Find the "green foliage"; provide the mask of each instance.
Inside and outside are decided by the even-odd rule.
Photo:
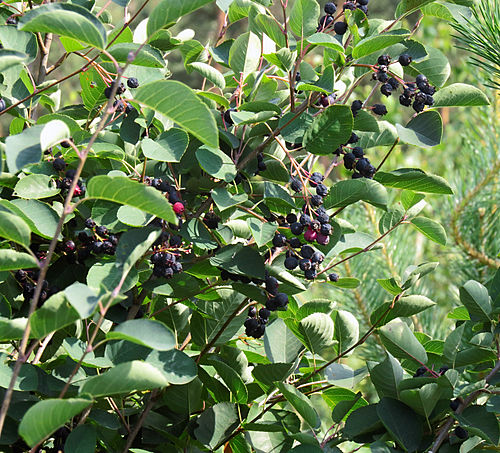
[[[412,252],[424,242],[445,254],[462,218],[442,225],[433,209],[464,189],[440,177],[440,166],[424,173],[418,162],[442,150],[444,121],[438,108],[490,106],[488,95],[462,81],[446,85],[452,69],[444,53],[419,39],[412,12],[453,22],[464,15],[457,29],[471,40],[488,10],[465,1],[402,0],[396,7],[394,22],[371,17],[358,1],[355,11],[338,5],[336,25],[326,23],[317,0],[190,0],[161,0],[141,24],[135,14],[118,19],[111,14],[138,6],[117,0],[112,12],[91,3],[3,4],[1,18],[20,17],[0,26],[0,114],[9,124],[9,135],[0,141],[0,385],[3,401],[0,417],[0,444],[7,451],[121,451],[346,452],[365,447],[375,451],[464,451],[498,448],[498,316],[500,312],[500,272],[458,280],[456,305],[447,316],[454,329],[424,329],[420,321],[432,316],[436,326],[447,307],[424,286],[438,265]],[[185,15],[202,22],[205,12],[222,10],[225,21],[214,42],[177,29]],[[204,79],[195,89],[177,80],[175,58],[190,77]],[[465,240],[455,242],[493,269],[497,256],[482,256]],[[412,168],[393,164],[393,156],[413,151]],[[495,177],[495,164],[461,209]],[[463,443],[452,430],[459,424],[471,437]],[[491,59],[493,52],[475,41],[477,54]],[[75,71],[66,70],[69,53],[82,65]],[[227,37],[236,21],[243,29],[234,39]],[[67,80],[73,77],[80,89],[71,93]],[[59,38],[65,53],[50,42]],[[56,68],[59,79],[46,79]],[[461,402],[453,411],[450,400]]]

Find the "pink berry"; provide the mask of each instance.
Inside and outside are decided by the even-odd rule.
[[[316,240],[318,244],[322,245],[326,245],[329,243],[330,237],[322,234],[318,233],[316,237]]]
[[[317,237],[317,232],[316,232],[312,229],[309,227],[307,231],[305,232],[304,236],[305,240],[309,242],[313,242]]]
[[[182,202],[177,202],[173,204],[173,209],[176,214],[180,214],[180,213],[184,212],[184,206]]]

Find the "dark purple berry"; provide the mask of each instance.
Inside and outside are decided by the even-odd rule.
[[[379,56],[377,61],[378,65],[383,66],[387,66],[389,65],[391,61],[391,57],[388,55],[387,54]]]
[[[272,241],[273,245],[276,247],[284,247],[286,244],[286,236],[282,235],[284,234],[276,233]]]
[[[74,242],[75,241],[69,240],[65,242],[63,246],[63,250],[67,253],[72,253],[76,250],[76,246]]]
[[[427,368],[423,366],[418,368],[414,375],[414,377],[419,377],[425,375],[426,371],[427,373]]]
[[[299,222],[297,222],[290,225],[290,229],[292,233],[293,234],[298,236],[298,235],[302,234],[302,233],[304,229],[304,225],[303,225]]]
[[[127,86],[130,88],[138,88],[139,86],[139,82],[137,78],[132,77],[127,80]]]
[[[451,411],[456,411],[460,405],[460,399],[458,398],[455,399],[450,401],[450,408],[453,410]]]
[[[428,82],[428,80],[426,76],[422,74],[418,74],[416,78],[416,84],[427,84]]]
[[[248,310],[248,317],[250,318],[254,318],[256,316],[257,312],[257,310],[255,306],[250,306]]]
[[[335,14],[336,10],[337,10],[336,6],[333,2],[329,2],[324,5],[324,11],[327,15],[331,15]]]
[[[93,219],[89,218],[85,220],[85,227],[91,229],[93,229],[96,225],[95,221]]]
[[[375,104],[372,108],[373,113],[377,114],[375,115],[383,116],[387,114],[387,109],[385,105],[381,104]]]
[[[386,83],[381,86],[381,93],[386,96],[390,96],[392,94],[393,88],[389,83]]]
[[[401,94],[399,97],[399,100],[400,104],[406,107],[409,107],[412,103],[411,98],[404,96],[406,95]]]
[[[291,187],[294,192],[299,192],[301,191],[303,187],[301,182],[299,179],[295,178],[293,178],[291,182]]]
[[[66,162],[61,158],[55,158],[52,164],[54,169],[57,171],[64,171],[66,168]]]
[[[406,54],[401,54],[403,55],[400,55],[398,60],[402,67],[403,66],[408,66],[410,65],[412,61],[412,57],[410,55]]]
[[[346,153],[344,156],[343,160],[345,168],[351,170],[354,168],[354,164],[356,159],[355,155],[352,153]]]
[[[296,257],[292,256],[288,257],[287,257],[284,262],[284,265],[286,269],[291,270],[295,269],[298,265],[298,260]]]
[[[334,25],[334,29],[335,33],[339,35],[343,35],[347,32],[348,26],[346,22],[336,22]]]
[[[96,234],[101,237],[104,237],[108,235],[108,229],[104,226],[97,226],[95,230]]]
[[[412,106],[415,111],[415,112],[419,113],[423,111],[425,107],[425,104],[417,101],[415,100],[412,105]]]
[[[460,426],[457,426],[454,431],[455,435],[460,439],[466,439],[469,437],[468,433],[465,429]]]
[[[328,277],[330,281],[334,282],[338,282],[339,278],[339,275],[335,273],[330,273]]]

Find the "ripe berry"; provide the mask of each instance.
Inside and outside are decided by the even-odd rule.
[[[103,253],[103,242],[99,241],[96,241],[91,244],[91,251],[96,254],[100,254]]]
[[[447,371],[449,370],[449,367],[445,365],[441,367],[438,372],[441,376],[442,375]]]
[[[255,306],[250,306],[248,312],[248,317],[254,318],[256,316],[257,312],[257,310]]]
[[[427,368],[423,366],[419,368],[418,368],[414,375],[414,377],[418,377],[422,376],[426,373],[427,369]]]
[[[403,66],[408,66],[410,65],[412,61],[412,57],[408,54],[403,54],[399,56],[398,60],[402,67]]]
[[[252,330],[258,327],[259,323],[258,324],[258,320],[253,317],[248,317],[244,323],[244,325],[247,329]]]
[[[320,245],[326,245],[329,243],[330,239],[328,235],[325,235],[318,233],[316,237],[316,242]]]
[[[365,5],[359,5],[359,1],[358,4],[358,9],[361,10],[366,16],[368,13],[368,7]]]
[[[288,304],[289,298],[288,300],[288,295],[284,293],[277,293],[275,297],[275,300],[279,308],[280,307],[284,307]]]
[[[284,265],[286,269],[291,270],[295,269],[298,265],[298,260],[296,257],[292,256],[289,257],[284,260]]]
[[[427,84],[428,82],[428,80],[426,76],[422,74],[418,74],[416,78],[416,84]]]
[[[265,282],[265,287],[267,291],[268,292],[273,295],[276,294],[279,286],[278,280],[275,277],[271,276],[267,276]]]
[[[376,74],[376,78],[379,82],[383,83],[386,83],[389,79],[389,77],[386,72],[379,72]]]
[[[305,246],[302,246],[300,253],[301,256],[306,259],[310,259],[313,255],[314,254],[314,250],[311,246],[307,245],[303,245]]]
[[[293,234],[298,236],[298,235],[302,234],[302,233],[304,229],[304,225],[303,225],[299,222],[297,222],[290,225],[290,229],[292,233]]]
[[[355,100],[351,105],[351,109],[354,113],[355,110],[356,112],[362,109],[363,103],[363,102],[359,100]]]
[[[299,248],[303,245],[302,244],[299,238],[295,237],[288,240],[289,245],[293,248]]]
[[[137,78],[132,77],[127,80],[127,86],[130,88],[138,88],[139,84],[139,82]]]
[[[272,241],[273,245],[276,247],[284,247],[286,244],[286,236],[282,235],[284,234],[276,233]]]
[[[320,18],[318,28],[318,30],[322,30],[328,27],[332,23],[334,19],[329,15],[328,15]]]
[[[434,104],[434,100],[433,96],[429,95],[426,95],[425,105],[433,106],[432,105]]]
[[[352,150],[352,154],[357,158],[362,158],[364,156],[364,152],[363,148],[359,147],[354,147]]]
[[[236,111],[233,109],[229,109],[225,111],[223,115],[224,121],[227,125],[232,126],[234,123],[230,115],[231,111]]]
[[[347,23],[343,22],[336,22],[334,25],[334,30],[336,34],[340,35],[344,35],[346,32],[348,28],[348,27]]]
[[[297,222],[297,216],[293,213],[289,213],[288,215],[287,213],[286,219],[285,217],[287,223],[291,224]]]
[[[318,251],[315,251],[311,258],[312,263],[319,263],[323,262],[324,258],[324,257],[323,253],[322,253]]]
[[[460,402],[459,398],[457,398],[455,399],[450,401],[450,408],[453,410],[451,411],[456,411],[458,408],[460,404]]]
[[[422,112],[424,110],[425,106],[425,104],[417,101],[415,100],[412,105],[413,109],[418,113]]]
[[[315,268],[311,268],[311,269],[306,270],[304,275],[306,279],[310,280],[314,280],[316,278],[317,274],[317,272]]]
[[[399,87],[399,83],[398,80],[393,77],[392,77],[390,78],[389,78],[387,83],[391,85],[391,86],[394,90],[398,88]]]
[[[356,164],[356,169],[359,173],[363,174],[368,170],[370,165],[370,161],[369,160],[365,158],[362,158],[358,160]]]
[[[301,80],[301,76],[299,71],[297,71],[296,74],[295,78],[296,82],[300,82]]]
[[[267,166],[265,162],[263,161],[259,161],[257,167],[258,167],[258,171],[265,171],[267,168]]]
[[[18,282],[22,282],[25,281],[28,275],[27,272],[21,269],[18,269],[15,274],[15,278]]]
[[[321,196],[319,195],[313,195],[312,197],[311,195],[310,201],[313,206],[320,206],[323,202],[323,200]]]
[[[72,169],[68,170],[67,170],[65,174],[65,177],[71,180],[73,180],[76,175],[76,170]]]
[[[93,219],[89,218],[85,220],[85,227],[91,229],[93,229],[96,225],[95,221]]]
[[[343,160],[345,168],[351,170],[354,168],[354,164],[356,159],[355,155],[352,153],[346,153]]]
[[[57,171],[64,171],[67,165],[63,158],[55,158],[53,162],[52,161],[53,168]]]
[[[385,83],[387,84],[382,85],[380,90],[382,94],[386,96],[390,96],[392,94],[393,88],[389,83]]]
[[[338,282],[339,278],[339,275],[335,273],[330,273],[328,277],[330,281],[334,282]]]
[[[391,57],[388,55],[382,55],[380,56],[379,56],[377,61],[379,66],[387,66],[389,65],[391,61]]]
[[[377,114],[378,115],[383,116],[387,114],[387,109],[385,105],[381,104],[375,104],[372,108],[373,113]]]
[[[406,95],[401,94],[399,97],[399,101],[401,105],[408,107],[412,104],[411,98],[404,96]]]
[[[101,237],[104,237],[108,235],[108,231],[106,227],[104,226],[97,226],[95,232],[96,230],[96,234]]]
[[[320,232],[321,235],[328,236],[331,234],[332,230],[332,226],[328,223],[325,223],[321,225]]]
[[[350,139],[348,140],[348,144],[353,144],[358,142],[359,141],[359,137],[353,132],[351,135]]]
[[[291,182],[291,187],[294,192],[300,192],[302,189],[302,184],[300,180],[296,178],[293,178]]]
[[[321,183],[317,185],[316,190],[317,195],[321,196],[323,197],[327,195],[328,191],[328,188],[323,184]]]
[[[336,10],[337,10],[336,6],[333,2],[329,2],[324,5],[324,11],[327,15],[331,15],[335,14]]]
[[[0,99],[0,112],[4,110],[5,110],[6,106],[5,100],[4,99]]]
[[[348,9],[349,10],[354,10],[356,9],[356,5],[352,2],[349,1],[349,2],[344,3],[343,8],[344,11]]]
[[[264,307],[259,310],[259,316],[262,320],[266,320],[269,318],[271,311]]]
[[[318,214],[317,219],[320,224],[319,229],[321,229],[321,227],[323,224],[327,224],[329,221],[329,216],[326,212],[322,212]]]
[[[64,243],[63,248],[66,253],[72,253],[76,250],[76,246],[74,242],[71,240],[69,240]]]
[[[312,220],[311,220],[310,216],[304,213],[302,213],[300,217],[299,221],[302,225],[306,226],[310,224]]]
[[[184,213],[184,204],[181,202],[177,202],[173,204],[173,209],[176,214],[181,214],[183,211]]]
[[[362,6],[367,6],[369,4],[369,0],[357,0],[357,3]]]
[[[203,221],[209,229],[217,229],[218,227],[218,223],[221,219],[212,211],[210,211],[205,214]]]
[[[466,439],[469,437],[468,433],[465,429],[460,426],[457,426],[454,431],[455,435],[460,439]]]

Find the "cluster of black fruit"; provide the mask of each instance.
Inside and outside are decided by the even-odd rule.
[[[22,288],[24,300],[26,302],[30,302],[34,296],[39,275],[39,270],[28,270],[20,269],[15,272],[15,278]],[[48,281],[44,280],[42,284],[42,289],[39,298],[37,306],[41,307],[48,298],[59,291],[56,287],[50,287]],[[44,252],[35,252],[36,256],[43,261],[44,256]]]
[[[178,261],[178,256],[174,253],[169,253],[171,252],[156,250],[151,256],[150,260],[153,265],[153,274],[158,277],[171,278],[176,274],[182,272],[183,267],[180,261]]]
[[[255,338],[261,338],[264,334],[266,325],[269,319],[271,312],[279,310],[283,312],[287,310],[289,300],[286,294],[278,291],[279,287],[279,281],[274,277],[266,274],[265,281],[265,287],[268,297],[265,306],[259,309],[258,314],[255,306],[250,306],[248,313],[248,317],[244,323],[246,335]]]
[[[76,170],[70,169],[65,172],[65,176],[60,178],[56,182],[56,187],[60,189],[64,195],[70,188],[72,184],[76,174]],[[75,197],[79,197],[84,195],[86,190],[85,184],[82,179],[79,178],[75,187],[73,195]],[[53,160],[53,167],[56,171],[61,172],[66,168],[66,162],[61,158],[59,157]]]
[[[386,106],[382,104],[375,104],[372,106],[368,108],[374,113],[380,116],[385,116],[388,112]],[[355,117],[356,117],[358,112],[363,108],[363,102],[359,100],[355,100],[351,105],[351,110],[354,118]]]
[[[431,107],[434,103],[433,95],[437,89],[434,86],[430,85],[425,75],[419,74],[416,78],[415,83],[407,82],[403,82],[402,86],[403,90],[399,97],[400,104],[407,107],[412,106],[414,110],[418,113],[423,111],[426,105]],[[396,78],[390,77],[388,73],[390,64],[392,64],[390,55],[380,55],[372,78],[382,83],[380,90],[384,96],[391,96],[394,91],[398,90],[401,84]],[[406,66],[410,65],[412,61],[412,57],[406,53],[399,56],[398,61],[402,66]]]
[[[129,103],[119,99],[114,101],[113,106],[117,112],[125,112],[125,114],[129,114],[136,109]],[[131,77],[127,79],[127,86],[133,89],[139,87],[139,82],[137,78]],[[117,82],[113,81],[110,86],[105,88],[104,93],[105,97],[109,99]],[[120,96],[124,93],[126,89],[123,83],[121,81],[116,88],[116,95]]]
[[[185,211],[185,206],[176,188],[166,181],[165,181],[160,178],[154,178],[146,177],[144,182],[148,185],[167,195],[169,201],[173,209],[177,216],[179,223],[180,227],[182,220],[181,214]]]
[[[107,255],[114,255],[116,251],[116,247],[118,243],[118,236],[109,233],[108,229],[104,226],[98,226],[94,220],[90,218],[85,220],[85,227],[93,232],[89,236],[86,231],[81,231],[78,236],[81,246],[77,248],[76,244],[71,240],[66,241],[63,245],[63,250],[70,261],[75,260],[75,251],[76,253],[76,260],[81,263],[93,254],[98,255],[106,254]]]
[[[345,168],[349,170],[354,170],[352,177],[353,179],[362,178],[362,177],[372,179],[376,171],[375,167],[371,164],[369,159],[365,157],[363,148],[358,146],[354,147],[349,147],[348,145],[357,143],[359,141],[359,137],[353,132],[347,143],[340,146],[333,152],[338,156],[343,155],[343,160]],[[362,101],[353,101],[357,103]]]

